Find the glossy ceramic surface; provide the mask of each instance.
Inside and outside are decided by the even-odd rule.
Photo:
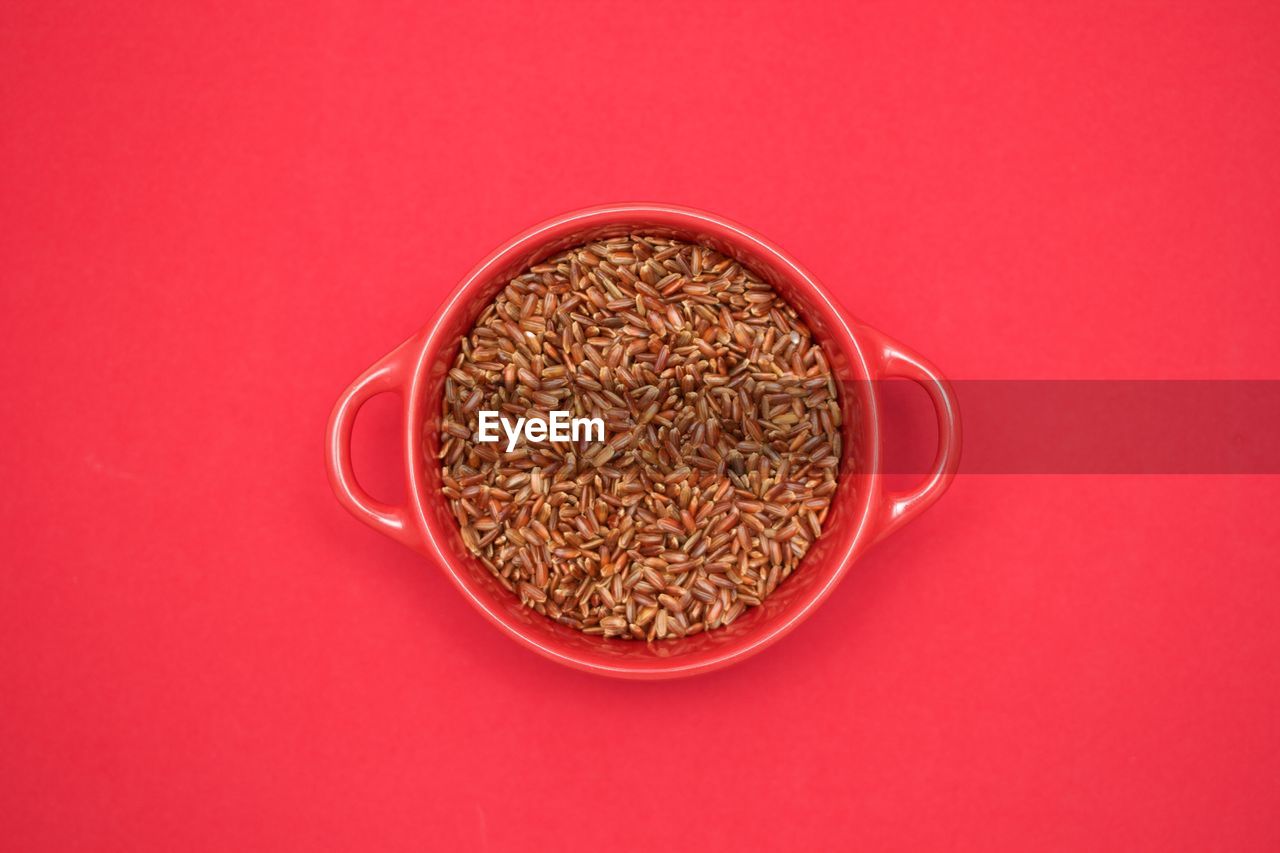
[[[340,397],[330,417],[326,438],[326,460],[330,481],[338,500],[364,523],[436,561],[471,604],[501,630],[530,649],[566,665],[610,676],[651,679],[686,676],[719,668],[757,653],[792,630],[826,599],[865,548],[902,526],[937,500],[949,486],[958,465],[961,438],[958,407],[948,382],[932,365],[903,345],[854,319],[833,301],[822,285],[777,247],[741,226],[698,210],[659,204],[616,204],[565,214],[534,227],[497,250],[462,281],[431,322],[359,376]],[[822,534],[795,573],[760,606],[748,609],[732,626],[684,639],[647,644],[588,636],[526,609],[467,552],[442,494],[437,458],[444,377],[464,335],[482,310],[511,277],[528,266],[572,245],[635,231],[657,233],[711,246],[751,267],[792,303],[810,325],[841,382],[844,440],[841,481]],[[881,419],[876,380],[894,377],[912,379],[929,393],[937,413],[939,446],[931,474],[916,488],[903,494],[885,490],[881,473]],[[352,470],[350,444],[352,425],[362,403],[381,392],[397,392],[403,399],[406,506],[392,506],[373,499],[361,489]]]

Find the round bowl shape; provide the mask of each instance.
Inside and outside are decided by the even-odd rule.
[[[662,204],[616,204],[561,215],[535,227],[500,247],[460,283],[430,323],[363,373],[342,395],[329,418],[326,440],[327,473],[338,500],[359,519],[392,538],[437,561],[461,593],[499,629],[523,645],[555,661],[587,671],[618,677],[653,679],[686,676],[720,668],[760,651],[792,630],[825,600],[863,550],[932,505],[949,486],[959,462],[960,422],[953,391],[939,372],[910,349],[847,315],[816,280],[777,247],[743,227],[701,211]],[[759,606],[747,609],[732,625],[689,637],[646,644],[587,635],[526,608],[468,552],[442,492],[438,453],[444,379],[460,344],[479,314],[515,274],[559,251],[604,237],[646,232],[710,246],[752,268],[797,309],[821,344],[841,387],[843,454],[839,484],[822,532],[794,573]],[[898,493],[885,490],[881,468],[881,417],[876,382],[890,376],[915,380],[929,393],[938,418],[939,446],[931,474],[913,491]],[[355,415],[366,400],[385,391],[402,395],[406,506],[390,506],[369,496],[358,485],[351,466],[350,437]]]

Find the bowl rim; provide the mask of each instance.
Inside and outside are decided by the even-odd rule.
[[[753,656],[789,634],[826,600],[873,538],[872,522],[883,488],[863,488],[857,498],[856,529],[841,552],[825,557],[837,564],[823,583],[796,599],[790,611],[763,630],[721,650],[710,650],[686,657],[606,661],[560,647],[517,623],[465,581],[469,568],[462,564],[447,541],[452,531],[437,529],[438,520],[426,505],[425,461],[421,433],[427,412],[426,388],[428,370],[457,339],[444,331],[453,315],[465,309],[468,298],[477,289],[491,286],[495,275],[521,256],[579,228],[625,225],[643,217],[650,226],[654,219],[683,228],[702,228],[731,243],[762,255],[803,290],[814,303],[821,305],[832,334],[840,336],[855,357],[851,362],[859,375],[842,377],[842,382],[872,383],[873,371],[865,336],[878,334],[852,318],[831,296],[822,284],[780,247],[746,227],[716,215],[689,207],[659,203],[621,203],[595,206],[555,216],[524,231],[499,246],[464,277],[424,327],[396,350],[407,355],[418,350],[405,392],[405,457],[408,469],[407,496],[420,537],[420,551],[438,562],[460,593],[497,628],[536,653],[576,669],[624,678],[656,679],[686,676],[718,669]],[[878,480],[881,463],[879,396],[868,386],[861,421],[867,453],[856,476]]]

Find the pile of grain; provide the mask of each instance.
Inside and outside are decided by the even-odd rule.
[[[821,530],[835,488],[841,452],[839,399],[828,361],[795,310],[749,270],[708,248],[647,235],[632,235],[567,250],[514,278],[480,316],[462,345],[445,384],[441,454],[444,489],[466,545],[505,587],[538,612],[589,634],[648,640],[683,637],[734,623],[745,608],[758,604],[792,573]],[[498,410],[504,418],[545,417],[554,409],[606,421],[606,441],[522,444],[509,454],[505,444],[475,441],[478,411]]]

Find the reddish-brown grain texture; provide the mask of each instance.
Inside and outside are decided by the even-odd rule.
[[[644,234],[583,245],[538,264],[512,280],[483,312],[462,344],[445,383],[440,459],[445,492],[467,548],[521,601],[541,614],[590,634],[650,641],[682,637],[728,625],[775,590],[795,569],[820,531],[836,486],[842,448],[837,388],[821,349],[793,308],[750,270],[709,248]],[[554,409],[605,421],[605,441],[520,443],[509,453],[505,442],[478,442],[475,435],[481,410],[497,411],[506,419],[547,418]]]

